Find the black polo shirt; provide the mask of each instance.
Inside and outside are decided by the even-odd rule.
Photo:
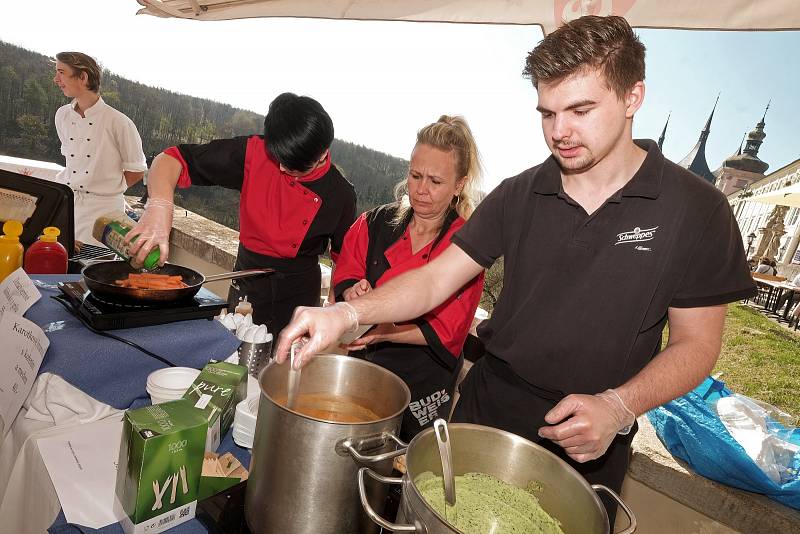
[[[591,215],[564,193],[559,167],[552,156],[542,164],[504,181],[484,199],[468,222],[451,240],[482,266],[489,268],[497,258],[504,256],[504,288],[490,319],[482,324],[478,332],[489,353],[505,361],[526,381],[557,396],[573,393],[596,393],[622,384],[639,372],[659,351],[668,307],[703,307],[732,302],[755,294],[755,287],[748,269],[739,230],[725,197],[709,183],[664,158],[653,141],[635,141],[648,155],[633,178]]]

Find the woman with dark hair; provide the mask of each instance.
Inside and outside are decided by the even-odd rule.
[[[232,283],[228,299],[231,308],[245,295],[253,305],[253,321],[265,325],[276,334],[288,323],[295,306],[315,306],[319,303],[321,279],[318,258],[330,247],[332,260],[336,260],[346,232],[355,218],[356,195],[352,185],[331,162],[329,149],[335,135],[331,118],[317,100],[284,92],[272,101],[264,122],[264,134],[216,140],[206,144],[186,144],[170,147],[156,157],[148,176],[148,203],[139,223],[127,236],[128,243],[135,235],[140,237],[131,246],[136,260],[141,262],[149,251],[158,245],[162,264],[168,257],[175,188],[196,185],[217,185],[241,191],[239,214],[240,242],[234,270],[269,267],[276,270],[275,274],[242,279]]]
[[[407,271],[425,265],[449,247],[451,237],[471,215],[477,202],[480,165],[476,144],[466,121],[460,117],[442,116],[437,122],[427,125],[418,132],[406,180],[399,183],[396,192],[400,200],[362,214],[347,233],[333,280],[336,300],[351,301]],[[463,364],[463,347],[482,293],[484,276],[481,272],[438,307],[410,322],[380,324],[346,348],[361,352],[366,359],[393,372],[405,381],[411,391],[411,402],[404,415],[400,433],[401,439],[409,440],[439,417],[449,419],[458,374]]]

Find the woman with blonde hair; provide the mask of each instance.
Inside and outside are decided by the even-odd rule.
[[[441,116],[437,122],[427,125],[420,130],[412,153],[407,178],[396,187],[398,201],[375,208],[361,215],[346,234],[334,277],[334,290],[337,300],[353,300],[402,273],[425,264],[449,247],[451,235],[462,226],[475,208],[481,171],[479,155],[470,128],[462,117]],[[482,273],[470,281],[434,310],[409,322],[380,324],[346,347],[352,351],[362,350],[365,358],[395,373],[405,381],[411,390],[411,403],[404,416],[400,438],[410,439],[437,418],[449,416],[457,377],[463,364],[462,349],[482,292],[484,278]]]

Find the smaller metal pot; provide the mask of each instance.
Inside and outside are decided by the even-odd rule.
[[[618,502],[631,524],[618,534],[630,534],[636,530],[636,521],[632,512],[614,491],[602,485],[589,485],[581,475],[565,462],[549,451],[521,437],[498,429],[472,424],[450,424],[449,429],[454,475],[460,475],[471,472],[486,473],[523,489],[533,482],[543,488],[537,496],[544,510],[559,521],[565,534],[609,534],[610,530],[606,511],[596,492],[605,492]],[[409,444],[406,455],[406,474],[401,478],[386,477],[366,467],[359,468],[358,483],[362,505],[368,516],[384,529],[395,532],[414,532],[426,534],[459,534],[459,532],[429,506],[417,489],[415,482],[420,475],[427,471],[442,476],[441,461],[433,428],[429,428],[417,435]],[[406,520],[405,524],[390,523],[373,510],[366,498],[365,487],[366,476],[386,484],[402,484],[403,493],[400,508],[399,520]]]

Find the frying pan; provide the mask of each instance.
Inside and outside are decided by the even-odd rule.
[[[98,298],[112,302],[140,304],[154,304],[176,302],[193,297],[205,282],[261,275],[274,272],[274,269],[253,269],[219,274],[206,277],[202,274],[190,268],[173,264],[167,264],[150,272],[158,274],[173,275],[180,275],[187,287],[174,289],[142,289],[117,286],[114,281],[127,278],[129,274],[141,272],[125,261],[107,261],[95,263],[86,267],[82,270],[85,286]]]

